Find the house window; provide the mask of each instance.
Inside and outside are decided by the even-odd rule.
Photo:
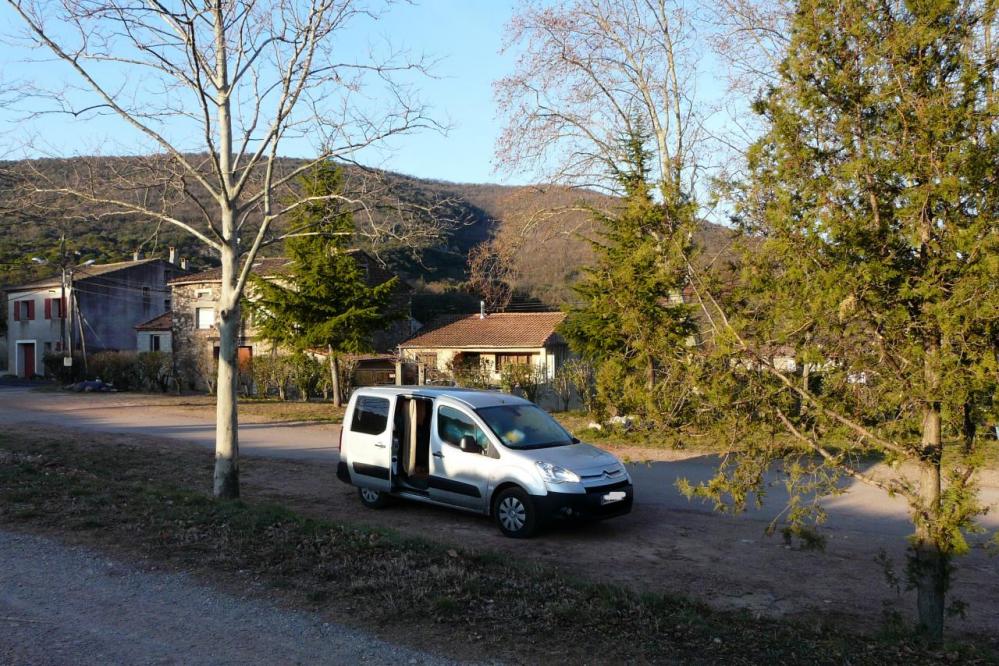
[[[151,298],[150,291],[149,287],[144,286],[142,289],[142,306],[144,311],[148,311],[151,306]]]
[[[45,342],[44,345],[44,353],[47,355],[51,353],[52,351],[52,343],[50,342]]]
[[[215,310],[211,307],[206,308],[196,308],[196,325],[198,329],[209,329],[215,326]]]
[[[161,351],[161,335],[150,335],[149,342],[149,351]]]
[[[171,299],[168,298],[163,300],[163,307],[164,311],[170,311],[172,306]]]
[[[426,366],[427,367],[437,369],[437,353],[428,353],[417,353],[416,358],[417,362]]]
[[[521,354],[501,353],[496,355],[497,370],[501,370],[508,365],[529,365],[533,363],[534,354]]]
[[[212,292],[208,289],[201,289],[195,291],[195,297],[199,299],[204,298],[210,298]]]
[[[33,300],[24,300],[14,302],[14,321],[22,321],[33,320],[35,317],[35,305]]]
[[[62,299],[57,298],[45,299],[45,315],[46,319],[60,319],[64,317],[62,303]]]

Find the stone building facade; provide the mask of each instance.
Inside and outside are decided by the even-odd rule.
[[[215,313],[221,294],[221,269],[210,270],[177,278],[170,282],[173,306],[171,331],[173,348],[178,371],[181,375],[206,377],[207,366],[213,366],[219,344],[219,333],[215,325]],[[392,309],[403,314],[401,319],[389,323],[372,336],[372,346],[375,352],[394,351],[399,343],[410,335],[414,328],[410,315],[410,287],[401,282],[393,298]],[[274,351],[272,344],[259,338],[253,326],[252,315],[244,311],[241,322],[238,341],[240,366],[248,370],[254,356]],[[291,260],[283,257],[258,259],[251,272],[267,279],[279,280],[290,272]],[[392,274],[384,270],[364,252],[356,251],[352,254],[363,265],[369,285],[379,285],[392,278]],[[203,380],[193,383],[202,387],[207,383]]]

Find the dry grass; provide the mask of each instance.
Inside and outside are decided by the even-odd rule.
[[[96,436],[63,437],[10,431],[0,434],[0,525],[45,531],[189,571],[240,591],[275,596],[292,605],[350,619],[385,636],[464,658],[495,658],[525,662],[588,663],[665,661],[692,663],[932,663],[955,660],[985,664],[992,656],[972,645],[950,645],[946,651],[927,651],[911,638],[847,635],[833,627],[754,619],[746,614],[716,612],[687,599],[658,595],[638,595],[616,587],[585,584],[537,566],[488,553],[454,549],[400,536],[394,532],[306,518],[273,504],[214,501],[201,490],[213,464],[210,453],[184,447],[102,446]]]
[[[240,398],[239,403],[240,418],[246,422],[261,423],[297,422],[338,423],[343,421],[344,407],[334,407],[331,402],[312,401],[306,402],[292,401],[265,400],[250,398]],[[170,406],[192,414],[203,415],[209,418],[214,418],[215,396],[183,396]]]

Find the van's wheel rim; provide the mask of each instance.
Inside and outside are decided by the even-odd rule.
[[[499,519],[504,528],[510,531],[517,531],[523,528],[526,523],[526,509],[523,503],[515,497],[506,497],[500,502],[499,509]]]
[[[376,502],[379,498],[380,492],[365,488],[361,490],[361,494],[364,499],[369,502]]]

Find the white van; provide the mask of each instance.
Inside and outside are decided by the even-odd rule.
[[[590,445],[580,443],[545,412],[525,399],[501,393],[457,388],[417,386],[413,387],[372,387],[355,390],[348,404],[341,432],[338,478],[358,487],[362,504],[379,509],[394,496],[491,515],[506,536],[527,538],[550,519],[562,517],[605,518],[629,513],[633,502],[633,486],[627,470],[615,456]]]

